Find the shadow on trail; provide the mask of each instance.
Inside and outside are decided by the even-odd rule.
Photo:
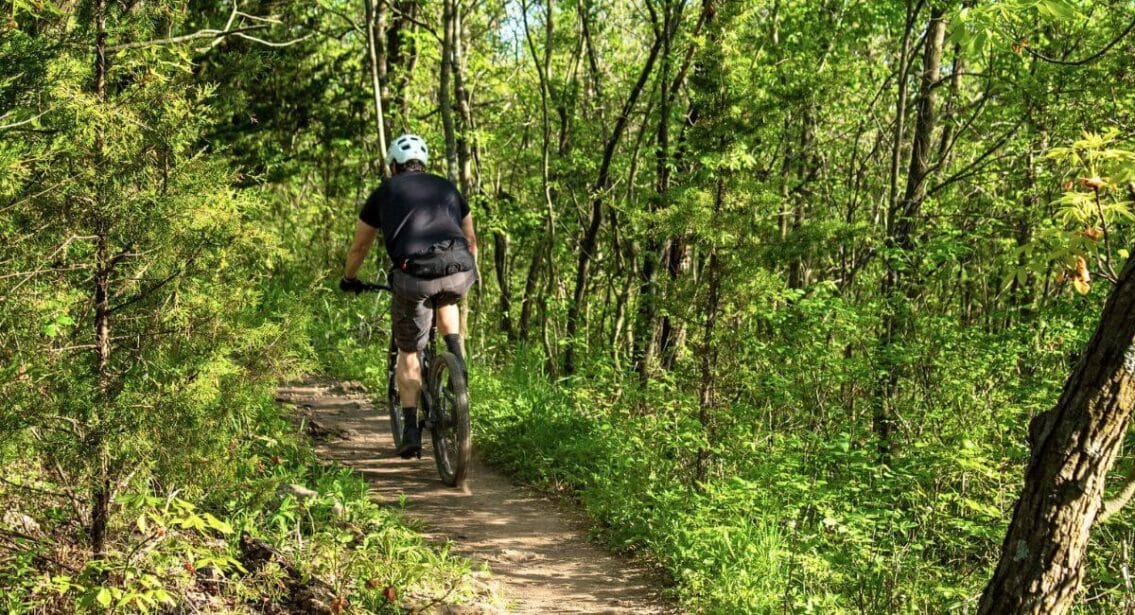
[[[438,476],[428,435],[424,437],[422,459],[404,460],[396,456],[385,409],[374,407],[365,393],[337,383],[305,384],[280,388],[279,399],[304,409],[317,423],[317,427],[335,435],[316,447],[320,457],[355,468],[367,478],[377,501],[397,507],[405,498],[407,516],[424,524],[429,538],[451,540],[455,551],[486,563],[517,613],[674,613],[676,609],[657,598],[658,580],[627,559],[614,555],[587,540],[587,523],[580,513],[518,485],[484,465],[475,456],[465,492],[442,485]]]

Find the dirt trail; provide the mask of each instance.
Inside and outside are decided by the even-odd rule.
[[[310,383],[280,388],[279,400],[307,409],[318,424],[339,436],[316,446],[320,457],[358,469],[372,484],[377,501],[395,505],[405,496],[407,514],[425,524],[432,538],[451,540],[456,551],[487,564],[500,591],[505,595],[510,612],[533,613],[673,613],[678,611],[657,597],[657,580],[633,563],[587,541],[587,525],[580,513],[522,487],[474,459],[466,492],[448,488],[440,483],[426,435],[422,459],[406,461],[395,456],[384,407],[373,407],[367,394],[357,387],[336,383]]]

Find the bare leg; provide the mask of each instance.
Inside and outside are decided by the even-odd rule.
[[[422,382],[419,357],[417,353],[399,351],[396,369],[396,379],[399,390],[400,405],[404,408],[418,406],[418,397],[422,386]]]
[[[452,305],[447,305],[437,308],[437,322],[438,328],[442,336],[460,333],[460,311],[458,305],[454,304]]]

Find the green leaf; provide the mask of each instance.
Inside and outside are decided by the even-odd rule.
[[[233,530],[230,524],[219,519],[210,513],[204,513],[203,517],[208,526],[223,534],[230,534]]]
[[[110,606],[112,599],[111,591],[107,588],[103,587],[97,593],[95,599],[98,604],[104,608],[108,608]]]
[[[1079,14],[1076,8],[1068,2],[1061,0],[1042,0],[1037,6],[1038,10],[1042,13],[1061,20],[1071,20],[1077,18]]]

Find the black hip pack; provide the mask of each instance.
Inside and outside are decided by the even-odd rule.
[[[412,276],[422,279],[434,279],[475,269],[475,263],[466,240],[462,239],[448,239],[435,243],[425,250],[409,257],[398,264],[400,270]]]

